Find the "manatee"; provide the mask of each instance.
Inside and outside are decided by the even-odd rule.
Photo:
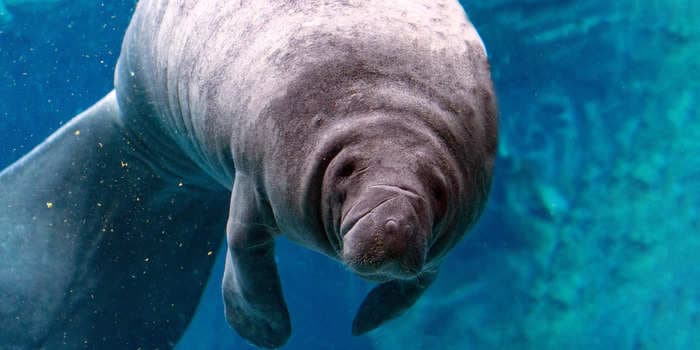
[[[3,0],[0,0],[0,28],[12,22],[14,16],[13,15],[7,8],[7,6]]]
[[[304,247],[325,254],[362,277],[378,283],[362,303],[352,326],[353,334],[364,334],[407,310],[434,281],[443,258],[476,222],[488,200],[497,141],[497,110],[485,48],[458,1],[327,0],[323,1],[141,0],[126,32],[115,72],[115,89],[0,174],[0,348],[166,348],[174,346],[193,315],[225,232],[227,245],[222,290],[227,322],[250,343],[263,348],[281,347],[291,334],[290,318],[283,296],[274,253],[274,240],[282,235]]]

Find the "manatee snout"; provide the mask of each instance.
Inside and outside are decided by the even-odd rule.
[[[363,277],[373,280],[408,279],[416,277],[423,269],[426,259],[426,254],[431,225],[427,217],[420,212],[422,199],[410,192],[390,186],[378,186],[366,193],[362,201],[353,206],[348,212],[341,228],[342,243],[342,257],[347,266]]]

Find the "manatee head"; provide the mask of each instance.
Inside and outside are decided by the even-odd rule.
[[[442,257],[461,238],[482,208],[488,183],[479,183],[475,180],[486,178],[491,174],[478,174],[482,169],[471,169],[467,157],[455,154],[455,150],[464,149],[459,145],[449,144],[438,126],[429,126],[419,120],[410,123],[411,116],[390,116],[379,113],[366,121],[353,124],[340,139],[341,144],[329,162],[323,180],[322,208],[327,234],[339,257],[345,265],[363,278],[375,281],[404,280],[419,278],[423,272],[436,269]]]

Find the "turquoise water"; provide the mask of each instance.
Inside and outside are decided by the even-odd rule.
[[[575,1],[463,1],[488,50],[501,111],[501,141],[492,198],[479,226],[452,252],[437,283],[408,314],[366,337],[350,337],[350,326],[354,311],[370,286],[324,258],[283,242],[278,256],[294,329],[287,349],[687,349],[700,348],[700,155],[700,2],[667,0]],[[13,16],[0,15],[0,55],[0,168],[5,167],[42,141],[51,132],[112,89],[113,68],[134,1],[52,1],[53,5],[5,1]],[[225,323],[219,289],[222,265],[220,259],[194,320],[178,349],[250,349]]]

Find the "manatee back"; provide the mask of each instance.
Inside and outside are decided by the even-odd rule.
[[[206,167],[223,159],[257,154],[267,146],[249,135],[270,134],[256,129],[269,129],[280,123],[299,123],[301,129],[312,123],[309,116],[314,106],[300,104],[306,96],[328,86],[335,77],[364,79],[353,75],[352,68],[362,66],[375,73],[445,89],[436,93],[449,96],[472,89],[484,79],[490,84],[484,49],[480,39],[458,2],[450,0],[387,1],[373,0],[321,0],[289,1],[269,0],[243,1],[216,0],[204,1],[145,1],[139,3],[124,41],[116,75],[119,103],[127,118],[135,123],[151,123],[146,129],[162,131],[200,165]],[[289,109],[300,112],[294,115],[278,114],[273,121],[261,121],[274,102],[294,98]],[[209,169],[222,182],[230,182],[229,163]],[[325,67],[328,81],[301,85],[309,79],[308,71],[320,72]],[[235,148],[233,154],[221,154],[231,147]],[[312,89],[305,95],[295,89]],[[487,78],[473,76],[476,71]],[[242,165],[248,159],[236,159]]]

